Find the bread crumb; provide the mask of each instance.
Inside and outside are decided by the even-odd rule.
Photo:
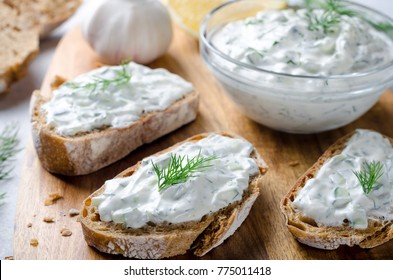
[[[287,164],[289,164],[289,166],[294,167],[300,164],[298,161],[291,161]]]
[[[57,200],[61,199],[62,198],[64,197],[62,196],[58,193],[51,193],[47,199],[45,199],[44,205],[47,206],[51,205],[57,202]]]
[[[55,222],[54,217],[44,217],[43,221],[47,223],[54,223]]]
[[[27,226],[29,228],[33,227],[32,226],[32,223],[28,223]]]
[[[72,208],[68,210],[70,211],[68,212],[70,217],[72,217],[76,216],[80,214],[80,211],[76,209]]]
[[[52,90],[53,91],[60,87],[61,85],[67,81],[68,80],[63,77],[56,75],[55,76],[50,84],[50,86]]]
[[[37,247],[39,243],[37,239],[31,239],[30,241],[30,245],[34,247]]]
[[[65,228],[63,228],[60,232],[62,236],[67,237],[72,235],[72,233],[69,229]]]
[[[8,260],[14,260],[14,257],[12,256],[7,256],[3,259]]]

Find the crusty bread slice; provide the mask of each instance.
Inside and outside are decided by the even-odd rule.
[[[0,41],[2,45],[0,52],[0,94],[8,91],[11,84],[17,81],[25,76],[29,64],[33,58],[37,55],[39,46],[39,38],[44,36],[71,16],[81,4],[82,0],[73,0],[69,1],[57,0],[4,0],[0,2]]]
[[[49,100],[44,97],[39,90],[33,92],[31,100],[31,117],[33,141],[39,158],[41,160],[42,166],[50,172],[66,175],[81,175],[91,173],[117,161],[127,155],[132,151],[144,144],[149,143],[167,134],[192,121],[196,118],[199,101],[199,93],[195,92],[189,93],[183,98],[177,101],[164,110],[144,114],[140,119],[129,126],[124,128],[110,128],[96,129],[88,133],[82,133],[68,137],[57,134],[54,129],[47,125],[45,114],[41,111],[41,106]],[[56,86],[59,86],[59,78],[57,77]]]
[[[45,36],[71,16],[73,15],[82,2],[82,0],[71,0],[69,1],[59,0],[4,0],[4,2],[15,9],[19,14],[27,28],[31,29],[33,27],[37,29],[41,38]]]
[[[27,67],[30,61],[35,57],[38,52],[39,39],[38,32],[34,29],[25,29],[22,21],[15,10],[4,3],[0,2],[0,41],[2,45],[0,52],[0,94],[6,92],[11,84],[22,78],[26,73]]]
[[[388,241],[393,238],[393,221],[381,221],[368,219],[368,228],[363,230],[353,228],[348,225],[337,226],[333,227],[323,226],[318,226],[316,222],[312,219],[303,215],[293,207],[293,202],[300,191],[305,185],[307,181],[315,176],[319,170],[328,159],[340,153],[345,147],[347,142],[354,133],[354,131],[336,141],[333,145],[329,147],[313,166],[308,169],[304,175],[300,177],[281,202],[281,210],[285,217],[286,223],[289,230],[299,242],[313,247],[330,250],[336,249],[341,245],[353,246],[357,245],[363,248],[372,248]],[[384,136],[393,144],[393,139],[389,138]]]
[[[92,205],[91,199],[105,191],[103,186],[84,200],[81,211],[81,223],[84,235],[88,245],[92,246],[105,253],[118,254],[131,258],[152,259],[158,259],[165,258],[186,253],[189,249],[193,250],[195,255],[202,256],[221,243],[235,232],[248,215],[251,208],[259,193],[259,187],[262,176],[267,170],[267,166],[255,149],[251,155],[258,165],[260,172],[261,173],[250,178],[248,190],[243,194],[242,200],[234,203],[219,211],[205,216],[199,222],[189,222],[178,224],[147,225],[142,228],[138,229],[125,228],[121,225],[110,222],[101,222],[97,208]],[[198,141],[208,136],[208,134],[201,134],[190,138],[156,154],[157,155],[167,152],[186,142],[194,141]],[[138,163],[119,174],[116,178],[131,176],[140,166],[141,162]],[[227,134],[221,134],[228,137],[238,137],[238,136]]]

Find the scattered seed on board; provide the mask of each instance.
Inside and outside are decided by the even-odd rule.
[[[288,166],[294,167],[300,164],[298,161],[292,161],[288,163],[290,165]]]
[[[69,229],[65,228],[63,228],[60,232],[62,236],[67,237],[72,235],[72,233]]]
[[[80,211],[76,209],[72,208],[69,210],[69,216],[72,217],[76,216],[80,214]]]
[[[50,194],[49,194],[48,198],[45,199],[44,204],[46,206],[47,206],[51,205],[55,203],[60,199],[64,197],[62,196],[58,193],[52,193]]]

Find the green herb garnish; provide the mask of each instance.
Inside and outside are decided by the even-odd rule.
[[[353,171],[353,172],[359,181],[365,194],[369,194],[372,190],[380,186],[381,185],[376,183],[381,177],[383,174],[383,164],[380,164],[382,163],[378,161],[376,162],[374,161],[370,163],[366,162],[363,163],[363,170],[359,171]]]
[[[340,15],[332,11],[325,11],[322,15],[318,16],[311,11],[309,9],[306,14],[306,17],[308,21],[308,29],[311,31],[317,31],[322,30],[325,34],[334,32],[334,29],[336,25],[340,22]]]
[[[4,200],[6,196],[6,193],[1,193],[0,196],[0,207],[5,203]]]
[[[292,59],[291,59],[286,62],[288,64],[297,65]]]
[[[161,168],[152,162],[153,168],[158,178],[158,190],[161,191],[173,185],[186,182],[190,177],[194,177],[194,174],[212,166],[213,165],[207,165],[205,164],[217,158],[213,156],[207,157],[201,157],[201,151],[200,149],[198,155],[192,158],[175,154],[172,154],[168,164],[166,168]]]
[[[356,17],[361,18],[367,22],[376,29],[384,32],[393,31],[393,25],[386,22],[382,23],[375,22],[366,18],[364,15],[357,11],[352,10],[344,4],[342,0],[305,0],[304,3],[307,10],[306,17],[308,21],[308,29],[312,31],[322,31],[326,34],[329,33],[334,32],[334,29],[341,20],[341,16]],[[316,15],[314,11],[315,8],[323,9],[325,11],[320,15]]]
[[[19,144],[19,139],[17,138],[18,130],[18,126],[14,124],[8,124],[2,131],[0,135],[0,181],[8,179],[10,174],[13,169],[10,165],[10,161],[12,161],[17,153],[21,150],[17,147]]]
[[[388,23],[382,23],[384,22],[376,23],[372,22],[368,20],[365,20],[376,29],[379,31],[385,32],[389,32],[393,31],[393,25],[392,25]]]
[[[112,79],[107,79],[96,75],[92,77],[93,82],[86,83],[82,83],[68,82],[65,84],[73,89],[80,90],[84,90],[93,91],[97,89],[97,90],[106,91],[110,85],[113,85],[118,87],[122,86],[126,84],[130,81],[131,77],[131,76],[127,71],[126,65],[122,63],[122,69],[120,70],[116,70],[115,72],[116,76]]]

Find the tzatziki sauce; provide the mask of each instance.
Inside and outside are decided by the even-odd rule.
[[[348,141],[343,151],[325,162],[314,178],[308,180],[305,185],[297,195],[293,203],[294,208],[305,216],[311,218],[320,226],[341,226],[345,224],[355,229],[366,229],[368,226],[368,220],[388,221],[393,219],[393,148],[389,140],[376,132],[362,129],[358,129],[355,133]],[[383,164],[382,175],[378,181],[376,187],[371,190],[368,194],[364,192],[360,183],[354,172],[362,170],[365,162],[369,163],[374,161]]]
[[[119,223],[131,228],[140,228],[149,223],[159,224],[166,223],[179,223],[191,221],[199,221],[204,215],[215,212],[234,202],[241,200],[244,193],[248,188],[250,177],[258,174],[259,170],[255,160],[250,156],[254,148],[250,143],[242,139],[228,137],[216,134],[210,134],[209,136],[198,141],[184,143],[171,151],[157,156],[149,157],[143,160],[141,165],[130,177],[116,178],[105,182],[104,191],[101,195],[92,198],[92,204],[97,207],[101,221]],[[173,154],[193,158],[199,154],[203,157],[216,157],[210,162],[208,167],[194,174],[184,182],[170,186],[160,191],[158,189],[158,178],[153,167],[153,163],[161,168],[165,168]]]
[[[126,127],[140,119],[142,115],[151,112],[163,110],[193,91],[193,85],[177,75],[171,73],[164,69],[152,69],[132,62],[124,65],[102,67],[79,76],[69,82],[65,83],[53,92],[52,99],[41,107],[46,114],[47,124],[55,129],[58,134],[65,136],[69,136],[107,127],[120,128]],[[124,75],[128,76],[129,80],[122,81]],[[106,81],[114,81],[107,84]]]
[[[231,99],[245,115],[259,123],[271,128],[292,133],[315,133],[341,127],[357,119],[370,109],[378,100],[382,93],[393,84],[393,40],[385,33],[377,30],[360,17],[341,15],[337,23],[331,26],[326,32],[321,28],[309,28],[306,9],[291,8],[284,10],[269,10],[260,12],[255,16],[244,19],[222,22],[223,14],[228,13],[230,19],[233,12],[228,12],[223,8],[212,15],[202,27],[206,29],[202,35],[201,46],[202,56]],[[312,17],[321,18],[325,12],[321,9],[312,10]],[[375,13],[378,22],[383,22],[384,17]],[[228,10],[232,4],[227,4]]]
[[[357,17],[341,16],[339,23],[334,25],[327,33],[322,30],[310,29],[306,9],[288,9],[275,11],[267,11],[259,13],[254,17],[228,23],[212,37],[212,44],[223,53],[241,62],[253,65],[259,68],[279,73],[285,73],[294,75],[327,76],[361,72],[391,62],[393,58],[393,41],[388,35],[375,29],[365,21]],[[324,10],[314,10],[313,13],[317,19],[323,16]]]

